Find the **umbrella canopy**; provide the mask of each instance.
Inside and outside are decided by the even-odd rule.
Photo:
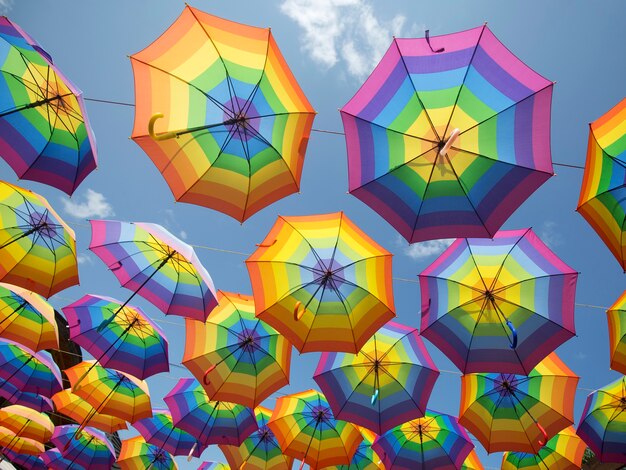
[[[234,402],[253,408],[276,391],[289,383],[289,374],[292,348],[290,343],[272,327],[255,317],[254,298],[249,296],[218,291],[218,305],[204,322],[187,319],[185,348],[182,362],[203,386],[210,400]]]
[[[195,379],[184,378],[179,380],[175,386],[164,398],[172,416],[174,426],[186,431],[197,439],[204,446],[212,444],[225,444],[238,446],[258,428],[252,409],[238,404],[226,402],[210,401],[202,387]]]
[[[43,196],[0,180],[0,281],[18,286],[35,292],[47,298],[64,289],[78,283],[78,273],[74,232],[58,215]]]
[[[162,470],[174,470],[178,468],[171,454],[163,450],[159,446],[147,443],[142,436],[137,436],[121,441],[121,448],[117,463],[122,470],[143,470],[147,469]]]
[[[626,98],[590,125],[586,162],[577,210],[597,233],[626,272],[626,240],[625,236],[626,206]]]
[[[373,72],[356,94],[341,110],[348,152],[349,191],[376,211],[411,243],[431,239],[462,237],[492,237],[517,207],[553,174],[550,150],[550,122],[552,82],[540,76],[511,53],[486,26],[432,38],[395,39]]]
[[[626,428],[626,378],[623,377],[589,394],[586,400],[584,409],[576,432],[590,448],[600,462],[626,463],[626,432],[623,432]]]
[[[127,305],[123,306],[119,301],[108,297],[87,294],[77,301],[63,308],[63,312],[68,320],[70,331],[70,338],[93,356],[104,367],[116,369],[130,374],[142,380],[157,373],[169,371],[168,344],[163,331],[140,308]],[[97,329],[104,324],[105,328]]]
[[[206,461],[201,463],[197,470],[230,470],[230,467],[224,463],[211,461]]]
[[[443,470],[460,469],[464,461],[474,447],[467,433],[458,423],[455,417],[427,410],[424,417],[406,422],[388,431],[376,439],[373,444],[374,451],[382,457],[385,468],[401,470],[427,470],[434,469]]]
[[[19,343],[34,351],[45,349],[57,349],[59,345],[57,324],[54,317],[54,310],[52,306],[36,293],[8,284],[0,283],[0,337]]]
[[[349,465],[340,465],[327,468],[327,470],[384,470],[384,467],[380,458],[372,448],[373,443],[377,437],[377,435],[371,431],[362,427],[358,427],[363,436],[363,440],[359,445]]]
[[[4,428],[6,428],[13,432],[18,437],[22,437],[34,440],[43,443],[48,442],[54,430],[54,425],[48,415],[36,411],[21,405],[10,405],[0,408],[0,422]]]
[[[258,430],[254,431],[240,446],[224,445],[218,446],[226,458],[228,463],[231,468],[244,470],[291,470],[293,462],[293,458],[283,454],[274,434],[267,424],[272,415],[272,411],[262,406],[257,406],[254,410],[255,415],[258,426]]]
[[[70,469],[75,464],[91,470],[110,470],[115,462],[115,450],[105,434],[95,429],[89,427],[81,429],[76,425],[65,425],[56,427],[50,442],[59,449],[63,458],[69,461],[68,465],[64,468]]]
[[[343,353],[326,352],[322,354],[314,376],[315,380],[325,395],[336,417],[364,427],[380,434],[402,423],[424,415],[426,404],[439,373],[416,329],[394,322],[389,322],[371,337],[356,355]]]
[[[4,457],[8,459],[9,462],[16,464],[23,468],[30,470],[48,470],[48,468],[40,456],[36,455],[21,454],[8,450],[4,450],[3,453]]]
[[[294,217],[280,216],[263,242],[246,261],[251,280],[257,316],[278,330],[301,352],[322,351],[338,351],[356,353],[377,330],[395,315],[392,289],[391,254],[364,233],[341,212],[329,214]]]
[[[466,374],[461,377],[461,401],[458,421],[478,439],[488,452],[511,451],[535,453],[545,445],[547,440],[574,422],[573,414],[574,398],[579,378],[563,363],[555,353],[551,353],[526,376],[502,373]]]
[[[0,389],[4,388],[7,384],[16,388],[19,392],[33,393],[49,397],[62,389],[61,373],[48,352],[42,351],[36,353],[21,345],[0,339]]]
[[[484,467],[479,459],[475,449],[472,450],[461,466],[461,470],[484,470]]]
[[[54,411],[54,405],[51,399],[41,394],[21,391],[19,388],[0,378],[0,397],[10,403],[25,406],[39,412],[50,412]]]
[[[19,454],[38,455],[44,451],[44,444],[36,440],[19,436],[9,429],[3,426],[0,426],[0,456],[5,449]]]
[[[110,415],[99,413],[87,401],[72,393],[70,389],[65,389],[52,396],[56,413],[59,413],[68,417],[78,423],[98,429],[104,432],[111,433],[123,429],[127,429],[126,422],[122,419]]]
[[[611,360],[610,364],[610,368],[626,375],[626,292],[625,290],[615,302],[607,311],[609,342]]]
[[[173,455],[182,455],[200,457],[204,448],[196,438],[185,431],[174,426],[172,416],[169,410],[163,409],[153,409],[153,413],[152,417],[145,418],[135,422],[133,425],[147,443],[156,446],[164,451]]]
[[[72,387],[72,392],[89,403],[94,409],[92,416],[98,413],[110,415],[132,423],[138,420],[152,415],[151,403],[147,383],[131,375],[112,369],[105,368],[90,361],[85,361],[64,370]]]
[[[575,334],[574,317],[575,288],[578,274],[557,257],[530,229],[497,232],[493,239],[458,239],[449,246],[440,257],[419,275],[422,303],[421,334],[435,344],[462,372],[500,372],[516,374],[526,374],[553,350]]]
[[[217,303],[214,286],[211,278],[199,260],[192,247],[181,241],[158,224],[104,220],[91,220],[92,235],[89,248],[104,262],[117,278],[122,286],[134,292],[124,305],[138,293],[166,314],[178,315],[204,321]]]
[[[557,434],[548,441],[536,454],[513,452],[505,452],[503,455],[501,469],[506,470],[526,469],[529,470],[577,470],[581,469],[583,457],[586,448],[586,444],[582,440],[576,433],[574,428],[570,426]]]
[[[130,57],[135,79],[135,121],[132,137],[148,155],[163,175],[176,200],[205,206],[222,212],[242,222],[269,204],[298,190],[308,140],[315,113],[290,71],[269,29],[259,28],[228,21],[187,6],[179,17],[154,43]]]
[[[303,392],[282,396],[278,398],[271,417],[267,424],[275,436],[284,454],[302,461],[300,468],[306,463],[313,468],[318,468],[336,465],[348,465],[352,459],[363,437],[356,426],[348,422],[335,419],[331,409],[324,395],[314,390],[308,390]]]
[[[60,450],[55,447],[47,450],[39,455],[46,466],[45,469],[58,470],[83,470],[85,467],[77,464],[77,463],[63,457]]]
[[[71,195],[88,174],[96,168],[95,141],[88,122],[84,103],[79,90],[53,65],[51,58],[29,35],[5,17],[0,19],[0,82],[3,91],[0,101],[0,155],[11,167],[18,177],[51,185]]]

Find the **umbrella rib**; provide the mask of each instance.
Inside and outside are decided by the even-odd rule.
[[[554,173],[541,170],[522,164],[508,162],[504,160],[500,160],[496,158],[491,157],[487,155],[454,146],[450,148],[460,153],[471,155],[477,157],[486,159],[492,162],[500,165],[507,166],[513,168],[522,168],[536,172],[545,174],[550,176],[554,176]]]

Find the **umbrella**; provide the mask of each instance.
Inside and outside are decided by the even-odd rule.
[[[0,19],[0,63],[2,92],[0,102],[0,154],[19,177],[51,185],[71,195],[77,187],[96,166],[95,141],[87,119],[85,107],[80,91],[53,65],[51,58],[29,35],[5,17]]]
[[[472,450],[461,466],[461,470],[485,470],[484,467],[479,459],[475,449]]]
[[[276,391],[289,383],[289,374],[292,345],[272,327],[255,317],[254,299],[249,296],[218,291],[218,305],[204,322],[187,319],[185,348],[182,362],[203,386],[209,398],[214,400],[234,402],[250,407],[256,406]]]
[[[251,280],[257,316],[278,330],[301,352],[322,351],[339,351],[356,353],[377,330],[395,315],[392,289],[391,254],[366,235],[341,212],[329,214],[294,217],[280,216],[263,242],[246,261]]]
[[[291,470],[293,461],[293,458],[283,454],[274,434],[267,424],[272,415],[272,411],[262,406],[257,406],[254,410],[255,415],[258,426],[258,430],[254,431],[240,446],[224,445],[218,446],[226,458],[230,467],[235,469],[246,470]]]
[[[197,470],[230,470],[230,467],[220,462],[208,461],[206,461],[201,463]]]
[[[275,42],[270,30],[236,23],[216,17],[187,6],[172,26],[147,48],[130,57],[135,79],[135,122],[131,138],[145,151],[162,174],[177,201],[202,205],[222,212],[242,222],[269,204],[299,190],[301,174],[308,140],[315,113],[290,71]]]
[[[594,453],[600,462],[626,463],[626,378],[623,377],[589,394],[586,400],[584,409],[577,429],[577,433]]]
[[[174,387],[164,398],[173,418],[173,425],[196,437],[203,447],[213,444],[239,445],[258,427],[252,409],[238,404],[226,402],[210,401],[202,387],[195,379],[185,378],[179,380]]]
[[[0,283],[0,337],[19,343],[34,351],[45,349],[59,349],[57,324],[55,319],[53,307],[40,296],[31,291],[26,290],[16,286]]]
[[[18,391],[37,394],[49,397],[62,389],[61,373],[48,352],[42,351],[36,353],[16,343],[0,339],[0,389],[4,388],[7,384],[15,387]]]
[[[157,373],[169,371],[168,354],[168,344],[163,331],[138,308],[128,305],[123,306],[118,300],[107,297],[88,294],[62,309],[68,321],[70,330],[70,338],[93,356],[104,367],[116,369],[130,374],[142,380]],[[97,330],[102,323],[106,325],[103,329]]]
[[[132,423],[138,420],[152,415],[151,403],[147,384],[141,380],[117,370],[105,368],[99,365],[94,365],[94,361],[83,361],[78,364],[64,370],[72,387],[72,392],[89,403],[94,409],[82,423],[83,426],[97,413],[110,415]]]
[[[488,452],[504,451],[508,450],[520,452],[535,453],[555,434],[573,423],[573,413],[574,399],[579,378],[561,361],[555,353],[551,353],[527,375],[519,375],[500,373],[484,373],[464,374],[461,379],[461,402],[459,416],[459,422],[478,439]]]
[[[586,162],[577,210],[597,233],[626,272],[626,240],[624,236],[626,217],[626,98],[590,125]]]
[[[379,214],[411,243],[431,239],[462,237],[491,237],[517,208],[522,203],[553,174],[550,150],[550,115],[553,84],[526,66],[507,49],[486,26],[430,39],[395,39],[374,71],[355,95],[341,110],[346,139],[348,158],[349,191]]]
[[[356,355],[343,353],[325,352],[321,356],[314,378],[326,397],[336,417],[357,424],[380,434],[402,423],[424,415],[427,402],[439,373],[416,329],[394,322],[389,322],[371,337]]]
[[[173,455],[183,455],[199,457],[204,449],[196,437],[174,426],[172,416],[168,409],[153,409],[153,413],[152,417],[144,418],[135,422],[133,425],[147,443],[156,446],[164,451]]]
[[[31,439],[46,444],[52,435],[54,429],[54,425],[49,417],[45,414],[36,411],[21,405],[10,405],[0,408],[0,422],[4,428],[8,429],[14,433],[16,437],[21,437]]]
[[[4,450],[3,453],[9,462],[19,465],[21,469],[22,468],[30,470],[48,470],[48,468],[43,461],[40,456],[17,453],[9,450]]]
[[[73,464],[92,470],[110,470],[115,462],[115,450],[105,434],[95,429],[89,427],[81,429],[76,425],[65,425],[56,427],[50,442],[59,449],[63,458],[69,461],[68,465],[64,468],[72,468]]]
[[[6,381],[2,384],[3,379],[0,379],[0,397],[10,403],[25,406],[39,412],[50,412],[54,411],[54,406],[51,399],[41,394],[21,391],[19,388]]]
[[[59,413],[68,417],[78,423],[83,423],[88,426],[98,429],[104,432],[111,433],[123,429],[127,429],[126,422],[122,419],[110,415],[99,413],[87,401],[72,393],[70,389],[65,389],[52,396],[56,413]]]
[[[439,469],[437,470],[460,469],[464,461],[474,447],[467,433],[452,416],[427,410],[424,417],[415,419],[402,424],[386,432],[375,440],[372,447],[377,454],[381,456],[385,468],[416,470]]]
[[[502,372],[516,374],[526,374],[540,361],[556,348],[575,334],[574,317],[575,290],[577,274],[554,254],[530,229],[497,232],[493,239],[458,239],[433,263],[419,275],[422,303],[421,334],[432,342],[463,372]]]
[[[78,283],[78,275],[74,232],[58,215],[43,197],[31,191],[0,181],[0,281],[19,286],[37,293],[47,298],[64,289]]]
[[[181,241],[159,225],[147,223],[134,223],[105,220],[91,220],[92,235],[89,248],[101,259],[114,274],[122,286],[134,291],[123,307],[137,294],[148,300],[164,313],[188,317],[204,321],[216,304],[215,291],[211,278],[200,262],[192,247]],[[112,322],[116,312],[107,320]],[[104,323],[99,330],[104,328]]]
[[[611,357],[610,368],[626,375],[626,292],[626,290],[607,311],[610,353]]]
[[[359,445],[349,465],[340,465],[328,468],[325,470],[384,470],[384,467],[380,458],[372,448],[373,443],[378,436],[365,428],[359,427],[359,429],[363,436],[363,440]]]
[[[172,456],[168,452],[163,450],[159,446],[147,443],[142,436],[136,436],[121,441],[121,448],[117,463],[122,470],[143,470],[147,469],[160,470],[173,470],[178,468]]]
[[[56,448],[51,448],[40,454],[40,456],[45,465],[47,469],[56,470],[83,470],[83,467],[63,457],[60,450]]]
[[[352,459],[363,437],[356,426],[348,422],[335,419],[331,409],[324,395],[314,390],[309,390],[279,397],[267,425],[274,434],[284,454],[302,461],[300,468],[301,470],[305,462],[312,468],[318,468],[336,465],[348,465]]]
[[[546,443],[536,454],[513,452],[504,452],[502,459],[502,463],[501,470],[507,470],[523,469],[532,470],[577,470],[581,469],[583,457],[587,445],[577,436],[574,428],[570,426],[557,434]]]
[[[36,440],[18,436],[12,431],[4,426],[0,426],[0,456],[6,450],[12,451],[19,454],[38,455],[44,451],[44,444]]]

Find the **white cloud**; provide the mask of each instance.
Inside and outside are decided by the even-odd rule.
[[[0,14],[5,15],[9,13],[13,6],[13,0],[0,0]]]
[[[182,230],[181,230],[179,234],[179,235],[182,240],[186,240],[188,236],[186,231]]]
[[[103,194],[97,192],[87,188],[86,199],[84,202],[79,202],[73,198],[69,200],[63,199],[64,211],[77,218],[86,218],[95,217],[102,218],[114,215],[114,212],[111,205],[106,200]]]
[[[380,20],[368,0],[284,0],[280,9],[303,29],[302,48],[315,61],[329,69],[341,61],[345,62],[349,73],[360,78],[367,76],[373,69],[391,43],[393,35],[401,37],[407,18],[399,14],[389,20]]]
[[[412,244],[405,248],[404,253],[408,256],[414,259],[420,259],[441,254],[453,241],[453,239],[442,239],[440,240],[431,240]]]
[[[542,224],[541,228],[538,234],[540,238],[548,247],[553,248],[563,243],[563,239],[561,235],[558,231],[558,226],[555,222],[547,221]]]
[[[77,256],[77,260],[78,264],[92,264],[92,258],[89,256],[85,254],[78,254]]]

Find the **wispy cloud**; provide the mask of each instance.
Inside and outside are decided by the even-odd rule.
[[[412,244],[405,248],[404,253],[408,256],[414,259],[421,259],[440,254],[453,242],[453,239],[442,239],[440,240],[433,240]]]
[[[538,234],[541,239],[548,247],[553,248],[562,244],[563,243],[563,239],[561,235],[558,231],[558,226],[555,222],[549,221],[545,221],[542,225],[538,232]]]
[[[92,259],[89,255],[83,254],[82,253],[77,255],[77,260],[78,264],[92,264]]]
[[[402,36],[406,22],[406,16],[398,15],[383,21],[368,0],[284,0],[281,6],[281,11],[292,19],[303,29],[302,48],[319,64],[327,68],[331,68],[341,61],[345,62],[348,71],[351,75],[362,78],[369,74],[389,46],[393,36]]]
[[[77,218],[86,218],[95,217],[102,218],[114,215],[114,212],[112,207],[106,200],[103,194],[90,189],[87,189],[84,202],[79,202],[77,198],[68,200],[64,199],[62,200],[65,212]]]
[[[0,14],[5,15],[9,13],[13,6],[13,0],[0,0]]]

